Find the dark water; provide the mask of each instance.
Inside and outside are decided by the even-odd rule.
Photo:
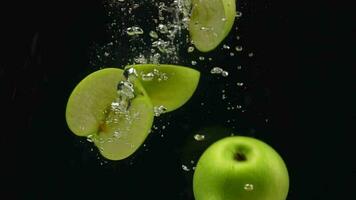
[[[67,127],[64,116],[67,99],[75,85],[84,77],[104,65],[124,65],[133,57],[126,40],[121,43],[114,59],[93,62],[94,46],[104,44],[109,40],[105,25],[111,21],[100,1],[85,1],[66,4],[62,2],[54,5],[36,3],[30,7],[35,8],[36,12],[27,11],[33,24],[23,27],[31,34],[18,38],[17,42],[28,44],[20,54],[25,58],[25,64],[19,60],[12,62],[21,67],[1,71],[2,79],[9,81],[10,89],[4,90],[14,106],[9,123],[22,122],[13,127],[17,132],[3,135],[1,147],[3,158],[4,168],[5,194],[11,194],[14,198],[35,199],[75,198],[86,199],[169,199],[192,200],[192,168],[203,151],[213,142],[232,133],[259,138],[274,147],[285,160],[290,174],[290,190],[288,199],[339,199],[350,186],[349,179],[355,176],[355,164],[339,164],[339,160],[351,160],[345,152],[352,152],[350,147],[344,143],[344,118],[338,111],[343,109],[341,104],[333,104],[343,93],[336,85],[328,84],[334,60],[319,62],[319,58],[331,57],[332,53],[321,46],[326,42],[336,48],[337,44],[331,43],[332,33],[327,33],[327,25],[313,23],[326,20],[321,17],[315,19],[312,11],[302,12],[285,2],[267,1],[240,1],[237,8],[244,14],[237,22],[239,41],[235,40],[236,35],[230,35],[225,42],[233,48],[237,44],[243,45],[245,50],[231,58],[225,50],[218,50],[203,56],[215,58],[212,62],[200,62],[193,67],[190,60],[199,58],[199,53],[188,54],[182,51],[178,63],[197,69],[203,74],[197,91],[189,102],[177,111],[164,115],[154,121],[158,129],[149,135],[144,145],[131,158],[114,162],[101,158],[93,145],[73,135]],[[210,75],[211,66],[220,66],[230,72],[227,78]],[[206,134],[206,140],[198,142],[192,137],[198,133]],[[230,105],[242,105],[241,109],[227,110]],[[6,76],[7,72],[16,75],[16,80]],[[236,82],[244,82],[244,87],[237,87]],[[187,166],[191,171],[182,170],[182,165]],[[342,152],[337,144],[344,144]],[[40,5],[46,5],[45,9],[39,9]],[[247,55],[253,51],[253,58]],[[228,98],[222,99],[224,93]],[[339,171],[352,172],[344,174]]]

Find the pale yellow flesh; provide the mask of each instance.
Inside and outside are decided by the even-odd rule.
[[[123,78],[123,69],[107,68],[93,73],[83,79],[73,91],[68,101],[66,112],[66,118],[68,126],[73,133],[79,136],[87,136],[91,138],[99,149],[101,154],[106,158],[112,160],[119,160],[127,157],[134,153],[146,138],[150,131],[153,121],[153,106],[147,94],[139,82],[140,81],[134,81],[136,98],[132,100],[127,115],[115,115],[113,119],[110,111],[110,107],[117,97],[117,85]]]
[[[150,131],[153,121],[154,117],[153,112],[153,107],[151,103],[147,97],[142,96],[134,99],[131,104],[128,115],[120,115],[117,119],[117,123],[113,122],[109,123],[105,128],[98,133],[94,139],[94,143],[99,149],[102,155],[108,159],[113,160],[120,160],[125,158],[133,154],[140,146],[144,141],[148,135]]]
[[[116,91],[117,85],[123,78],[123,70],[114,68],[108,68],[101,70],[97,71],[89,75],[80,82],[75,88],[71,94],[68,101],[66,109],[66,120],[69,127],[71,131],[75,134],[79,136],[87,136],[91,134],[96,134],[99,128],[100,124],[104,119],[105,115],[104,112],[107,108],[115,99],[117,95]]]

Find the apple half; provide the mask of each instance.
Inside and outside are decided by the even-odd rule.
[[[150,98],[152,103],[154,107],[160,106],[164,106],[166,109],[166,113],[177,109],[183,105],[191,98],[195,91],[198,85],[200,77],[200,72],[194,69],[186,67],[176,65],[160,64],[140,64],[138,65],[133,65],[125,67],[126,68],[133,67],[137,72],[140,81],[145,90]]]
[[[192,0],[192,8],[190,20],[189,25],[189,31],[191,39],[198,50],[202,52],[207,52],[213,50],[222,42],[232,29],[235,20],[236,12],[236,0]]]
[[[112,160],[121,160],[133,154],[143,142],[149,133],[153,122],[154,115],[153,110],[153,106],[145,90],[138,79],[133,78],[132,81],[134,88],[134,93],[135,97],[131,100],[128,106],[127,112],[117,112],[112,109],[112,105],[117,101],[118,95],[117,88],[119,83],[124,80],[123,70],[114,68],[107,68],[95,72],[89,75],[76,86],[69,98],[66,109],[66,121],[71,131],[78,136],[85,136],[91,139],[99,149],[101,154],[106,158]]]

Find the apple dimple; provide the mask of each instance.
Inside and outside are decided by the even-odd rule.
[[[247,158],[245,154],[241,152],[237,152],[235,155],[235,160],[240,162],[243,161],[247,161]]]

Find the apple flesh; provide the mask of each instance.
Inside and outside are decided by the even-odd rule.
[[[234,136],[222,139],[211,145],[202,155],[199,160],[194,174],[193,183],[194,196],[196,200],[285,200],[287,196],[289,187],[289,178],[287,169],[285,163],[276,151],[272,147],[261,141],[253,138],[240,136]]]
[[[71,94],[67,104],[66,113],[66,121],[71,131],[78,136],[85,136],[92,140],[99,149],[101,154],[106,158],[112,160],[121,160],[133,154],[143,142],[149,133],[152,125],[154,116],[153,111],[153,106],[147,94],[137,78],[130,78],[133,86],[134,97],[128,102],[127,107],[124,111],[120,111],[113,109],[113,105],[117,105],[118,101],[118,84],[125,80],[124,71],[120,69],[112,68],[107,68],[93,73],[89,75],[78,84]]]
[[[169,112],[179,108],[187,102],[192,96],[196,89],[198,85],[200,76],[200,72],[196,70],[186,67],[174,65],[162,64],[141,64],[137,65],[128,66],[125,68],[133,67],[137,72],[140,81],[145,90],[150,98],[154,107],[162,106],[166,108],[165,112]]]

